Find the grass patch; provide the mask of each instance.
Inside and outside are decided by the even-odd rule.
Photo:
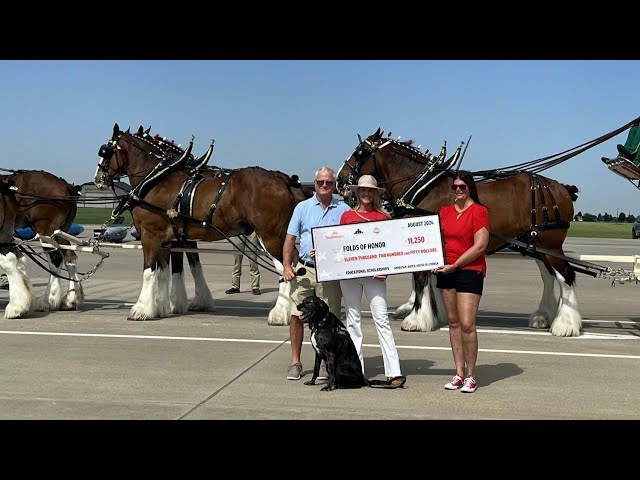
[[[112,208],[90,207],[79,207],[76,214],[75,223],[82,224],[102,224],[109,220],[111,216]],[[132,222],[131,213],[127,210],[121,215],[125,218],[123,224],[128,224]]]
[[[572,222],[568,232],[568,237],[604,238],[627,239],[631,239],[631,235],[632,223],[606,222]]]

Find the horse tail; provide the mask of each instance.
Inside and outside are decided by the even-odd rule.
[[[562,184],[568,192],[572,201],[576,201],[578,197],[577,192],[578,194],[579,190],[575,185],[563,184]]]

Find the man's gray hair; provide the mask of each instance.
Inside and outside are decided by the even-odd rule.
[[[316,178],[317,180],[318,175],[322,172],[324,171],[329,173],[332,177],[333,181],[335,181],[337,176],[336,172],[331,168],[327,166],[321,166],[315,173],[314,181]]]

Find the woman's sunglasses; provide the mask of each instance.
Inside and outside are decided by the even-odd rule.
[[[467,189],[467,185],[463,184],[452,184],[451,187],[452,190],[461,189],[459,190],[464,191]]]

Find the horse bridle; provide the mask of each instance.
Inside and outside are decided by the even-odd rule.
[[[348,185],[356,184],[360,177],[360,172],[365,163],[370,159],[373,158],[377,150],[389,143],[387,139],[381,139],[373,141],[366,139],[363,142],[359,134],[358,136],[360,143],[358,146],[348,159],[344,161],[344,166],[348,167],[350,171],[346,181],[343,185],[338,185],[338,190],[340,194],[344,196],[347,192],[346,190]],[[355,160],[355,165],[351,165],[348,160],[353,156]]]
[[[158,147],[153,146],[162,152],[159,154],[150,152],[138,144],[123,137],[123,132],[119,132],[116,138],[113,138],[108,142],[99,148],[98,155],[101,159],[98,165],[99,172],[101,171],[103,178],[107,180],[105,183],[113,183],[113,179],[109,179],[109,163],[114,154],[116,157],[116,171],[123,170],[123,167],[119,162],[116,151],[122,148],[117,144],[122,140],[139,149],[148,155],[157,157],[160,162],[168,158],[168,154]],[[130,175],[135,177],[137,173]]]
[[[398,143],[388,139],[383,138],[373,141],[366,139],[360,143],[354,152],[343,164],[349,168],[350,172],[344,185],[338,185],[338,190],[343,196],[347,194],[346,187],[352,184],[356,184],[360,177],[360,173],[362,168],[366,162],[375,157],[375,153],[379,150],[393,143]],[[379,187],[385,184],[394,184],[405,181],[418,178],[423,172],[417,174],[413,174],[384,182],[378,182]],[[424,163],[426,169],[431,165],[429,162],[423,162],[419,160],[415,154],[411,157],[420,163]],[[355,157],[355,166],[348,163],[351,157]],[[405,189],[405,193],[415,185],[411,184]],[[397,152],[406,157],[410,157],[403,152]],[[357,138],[361,139],[360,134]]]

